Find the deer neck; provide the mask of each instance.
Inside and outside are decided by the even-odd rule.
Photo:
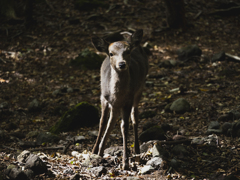
[[[111,67],[111,78],[110,82],[111,86],[110,86],[111,88],[110,92],[111,90],[112,94],[118,95],[116,94],[123,94],[121,95],[127,94],[129,88],[128,88],[130,84],[130,76],[129,69],[128,69],[124,71],[118,71]]]

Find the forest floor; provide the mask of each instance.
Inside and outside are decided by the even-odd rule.
[[[0,104],[7,102],[5,107],[0,107],[0,128],[8,133],[19,132],[26,134],[31,131],[46,131],[60,119],[62,114],[56,112],[56,106],[65,111],[80,102],[86,101],[100,108],[100,93],[99,70],[85,70],[75,67],[69,66],[70,60],[76,57],[86,48],[95,51],[91,43],[91,37],[94,33],[99,36],[118,31],[143,29],[144,35],[142,43],[148,42],[152,46],[151,50],[152,54],[149,58],[149,76],[147,80],[151,82],[153,86],[145,88],[139,107],[140,113],[147,110],[157,111],[156,117],[141,120],[138,125],[141,133],[143,124],[149,121],[159,124],[166,123],[176,127],[169,135],[175,135],[179,129],[184,130],[184,135],[190,138],[205,136],[210,121],[217,121],[220,116],[232,110],[240,111],[240,63],[227,61],[211,62],[212,55],[222,51],[240,57],[239,45],[240,35],[240,15],[228,16],[213,15],[209,14],[221,5],[213,0],[207,1],[198,0],[194,1],[189,0],[185,1],[186,18],[189,25],[184,32],[176,29],[163,30],[166,25],[165,6],[162,1],[110,0],[107,7],[79,11],[74,6],[73,0],[66,0],[62,1],[52,0],[51,2],[34,4],[33,18],[35,23],[28,27],[21,23],[13,24],[8,20],[1,18],[0,29]],[[214,150],[201,146],[189,150],[192,154],[188,167],[173,171],[181,179],[220,179],[231,173],[240,178],[240,143],[239,138],[233,138],[220,134],[218,147]],[[198,45],[206,59],[197,58],[185,62],[182,67],[177,66],[170,68],[159,68],[158,66],[162,61],[170,59],[177,59],[176,50],[192,44]],[[181,97],[185,98],[191,105],[191,112],[179,114],[164,112],[164,107],[169,103]],[[24,148],[18,146],[17,141],[4,141],[4,147],[10,147],[9,149],[0,147],[1,158]],[[55,90],[64,87],[69,87],[80,90],[64,94],[59,97],[51,95]],[[32,113],[28,111],[29,104],[36,98],[42,105],[41,111]],[[111,138],[111,145],[122,145],[121,136],[118,123],[113,133],[117,134],[117,138]],[[88,130],[98,130],[97,126],[93,128],[84,128],[68,133],[82,135],[89,139]],[[91,151],[95,140],[90,140],[83,143],[79,151]],[[4,158],[1,163],[1,172],[13,160]],[[171,93],[168,91],[184,86],[185,93],[175,92]],[[160,74],[162,78],[150,78],[154,74]],[[170,177],[165,173],[162,177],[179,179],[175,177]],[[214,163],[207,165],[208,158]],[[129,147],[133,141],[132,137],[129,142]],[[129,133],[132,136],[132,128]],[[165,167],[166,172],[169,167]]]

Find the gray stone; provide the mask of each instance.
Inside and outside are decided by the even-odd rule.
[[[154,126],[150,128],[145,131],[142,132],[139,136],[139,140],[143,142],[145,142],[151,140],[164,140],[166,139],[165,134],[165,133],[161,127],[157,126]]]
[[[222,132],[227,135],[228,130],[232,128],[232,123],[226,122],[224,124],[223,122],[222,128]]]
[[[199,48],[197,45],[189,45],[189,46],[181,48],[182,49],[178,49],[176,53],[177,53],[179,60],[185,61],[183,60],[188,60],[192,57],[200,56],[198,57],[200,57],[202,53],[202,50],[200,49]]]
[[[150,165],[146,165],[144,166],[140,169],[139,174],[146,174],[151,172],[155,169]]]
[[[144,131],[145,131],[150,128],[157,125],[155,122],[147,121],[147,122],[143,124],[142,129]]]
[[[25,173],[19,168],[10,168],[12,169],[7,169],[6,168],[5,173],[10,179],[15,180],[29,180],[29,179]]]
[[[222,134],[222,129],[208,129],[206,133],[205,132],[206,135],[217,134]]]
[[[164,159],[167,159],[169,156],[168,152],[163,148],[159,145],[157,144],[156,143],[153,147],[152,152],[152,156],[155,157],[160,157]]]
[[[110,147],[104,150],[104,154],[110,154],[112,156],[116,155],[117,152],[118,154],[120,150],[121,153],[123,150],[123,146],[113,146],[111,147]]]
[[[24,151],[20,153],[17,157],[17,161],[21,163],[26,163],[26,159],[30,156],[31,152],[27,150],[24,150]]]
[[[74,136],[74,139],[76,143],[79,143],[85,140],[86,138],[83,136]]]
[[[216,135],[210,135],[207,137],[200,138],[200,137],[192,139],[191,144],[199,144],[197,145],[203,144],[207,144],[212,146],[216,146],[218,143],[218,137],[217,139]]]
[[[219,53],[213,54],[212,58],[212,62],[220,61],[224,61],[225,59],[225,52],[221,52]]]
[[[163,167],[163,159],[160,157],[153,157],[151,160],[147,161],[146,165],[150,165],[156,169],[161,168],[159,167]]]
[[[35,99],[30,103],[28,108],[29,112],[36,112],[41,110],[41,106],[38,100],[36,99]]]
[[[234,122],[232,126],[232,136],[235,137],[240,137],[240,121],[236,121],[238,122]]]
[[[187,100],[183,98],[178,98],[180,99],[175,100],[170,107],[171,112],[172,111],[175,111],[177,113],[184,113],[190,110],[190,105],[188,101]]]
[[[33,174],[37,174],[46,173],[47,171],[47,167],[45,163],[37,156],[33,154],[30,154],[26,160],[25,168],[30,169],[35,173]]]
[[[170,164],[170,166],[174,168],[178,168],[179,165],[177,160],[175,159],[171,159]]]
[[[98,167],[94,167],[88,170],[90,171],[90,172],[94,174],[98,177],[102,175],[102,174],[106,174],[107,170],[104,166],[100,166]]]
[[[149,142],[144,142],[144,143],[140,145],[140,153],[144,153],[147,152],[149,148],[153,147],[153,141],[147,141]]]
[[[208,129],[219,129],[220,127],[220,125],[218,121],[211,121],[208,127]]]
[[[88,133],[90,136],[97,137],[98,135],[98,131],[88,131]]]

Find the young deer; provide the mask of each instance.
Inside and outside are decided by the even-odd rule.
[[[118,41],[110,44],[100,38],[96,37],[92,38],[92,43],[98,51],[107,53],[107,56],[101,67],[101,101],[102,113],[100,121],[98,137],[94,146],[92,153],[102,156],[106,145],[107,139],[117,120],[120,114],[122,118],[121,129],[123,140],[123,169],[129,169],[129,166],[127,150],[127,141],[129,126],[129,119],[131,115],[135,138],[135,142],[134,147],[135,153],[139,154],[140,152],[138,138],[138,105],[142,92],[145,83],[145,79],[148,72],[148,60],[146,55],[140,44],[143,34],[143,30],[137,30],[133,35],[129,37],[129,42],[125,41]],[[108,118],[109,110],[110,112],[109,120]]]

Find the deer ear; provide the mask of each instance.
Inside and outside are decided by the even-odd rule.
[[[98,52],[103,52],[108,53],[108,51],[109,43],[107,42],[103,39],[96,36],[97,37],[92,37],[92,43],[96,50],[100,51]]]
[[[140,45],[143,35],[143,30],[141,29],[138,30],[137,29],[131,37],[131,45],[134,47],[138,46],[139,45]]]

